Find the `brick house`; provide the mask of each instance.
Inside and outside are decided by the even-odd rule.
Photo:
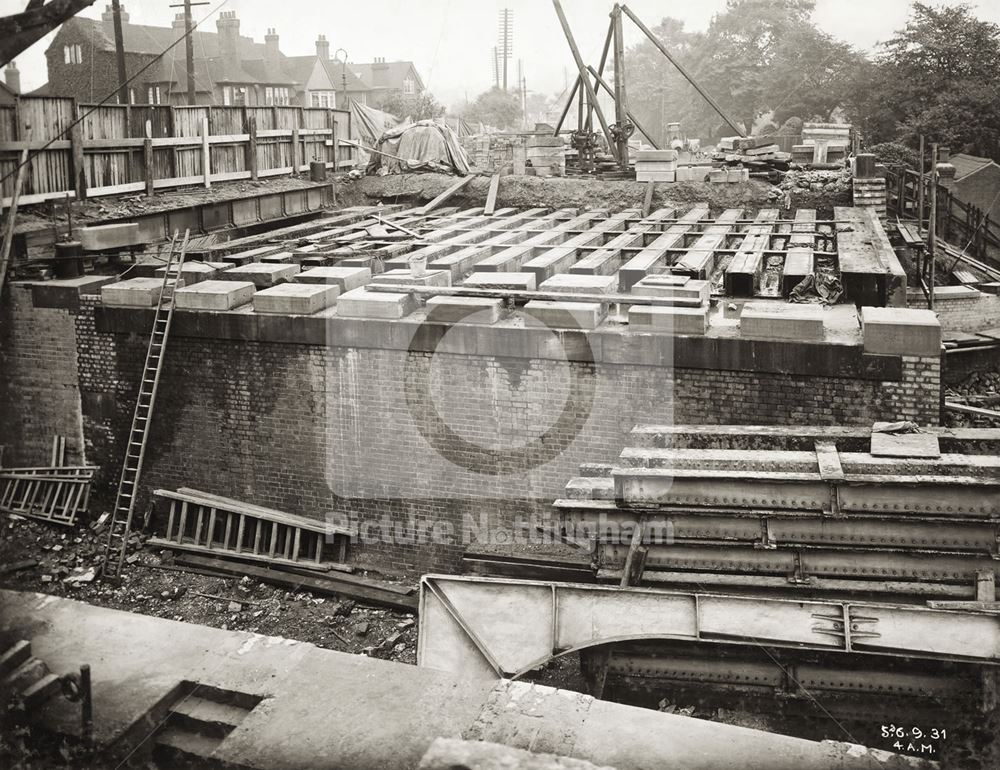
[[[386,62],[385,58],[377,58],[373,63],[349,63],[348,65],[368,90],[366,104],[381,109],[389,97],[400,95],[413,96],[422,93],[426,88],[413,62],[409,61]]]
[[[976,206],[993,219],[1000,221],[1000,165],[988,158],[983,158],[962,153],[951,154],[948,162],[956,167],[955,180],[951,187],[952,194],[960,201]]]
[[[216,20],[216,32],[197,30],[193,33],[195,61],[195,104],[264,106],[268,105],[333,106],[338,84],[344,81],[329,58],[329,44],[321,34],[317,42],[315,55],[288,57],[280,51],[278,34],[270,28],[262,44],[240,33],[240,22],[234,11],[223,11]],[[112,12],[107,7],[100,20],[74,17],[62,25],[46,52],[49,82],[35,93],[56,96],[71,96],[84,103],[95,103],[114,91],[118,83]],[[129,101],[139,104],[188,104],[184,42],[174,47],[130,86]],[[123,7],[122,21],[127,73],[133,75],[184,35],[184,14],[177,14],[170,27],[131,24]],[[367,87],[350,72],[348,86],[361,94]]]

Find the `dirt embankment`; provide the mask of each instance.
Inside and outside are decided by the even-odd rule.
[[[550,178],[508,175],[501,178],[497,199],[497,207],[529,208],[536,207],[554,208],[573,207],[581,209],[607,209],[613,212],[643,206],[647,184],[631,181],[604,181],[580,177]],[[366,177],[356,180],[342,179],[338,185],[338,201],[343,205],[358,205],[380,200],[386,203],[416,203],[430,200],[456,181],[456,177],[440,174],[409,174],[378,177]],[[728,207],[755,210],[768,204],[768,184],[751,181],[738,184],[682,183],[657,185],[654,193],[653,208],[676,206],[684,210],[695,203],[708,203],[713,215]],[[487,175],[475,179],[452,200],[452,204],[473,206],[485,204],[490,179]]]

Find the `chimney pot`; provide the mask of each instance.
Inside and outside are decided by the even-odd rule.
[[[330,47],[329,43],[324,35],[319,35],[316,42],[316,53],[317,57],[325,61],[330,60]]]

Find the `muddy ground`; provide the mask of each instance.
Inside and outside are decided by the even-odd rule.
[[[536,207],[558,208],[571,207],[595,209],[606,208],[613,212],[643,206],[647,184],[630,181],[603,181],[581,177],[547,178],[508,175],[501,178],[497,198],[497,207],[531,208]],[[338,198],[347,206],[380,200],[389,203],[412,200],[424,202],[438,195],[455,182],[456,177],[440,174],[411,174],[379,177],[364,177],[358,180],[345,179],[338,184]],[[756,209],[769,203],[768,191],[772,186],[756,181],[737,184],[681,183],[657,185],[654,192],[653,208],[676,206],[686,209],[696,202],[708,203],[714,215],[725,208],[745,208]],[[484,205],[489,188],[490,176],[477,176],[452,202],[470,206]]]
[[[100,562],[105,540],[83,523],[71,528],[12,516],[4,516],[0,522],[0,588],[38,592],[79,600],[90,604],[224,629],[245,631],[300,640],[328,649],[409,663],[416,661],[416,631],[414,614],[366,605],[351,600],[277,588],[246,577],[222,578],[205,576],[171,568],[168,553],[145,546],[131,553],[118,583],[91,579]],[[37,564],[10,571],[11,566],[30,561]]]

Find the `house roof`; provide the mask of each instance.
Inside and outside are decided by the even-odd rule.
[[[395,61],[391,62],[352,63],[347,64],[369,89],[397,89],[402,90],[405,78],[412,72],[416,79],[418,90],[423,90],[424,84],[412,61]]]
[[[956,167],[956,174],[955,179],[958,181],[991,165],[996,165],[992,159],[979,157],[962,153],[956,153],[949,156],[949,162]]]
[[[366,91],[371,89],[350,69],[355,65],[348,64],[346,68],[337,60],[320,59],[315,54],[303,56],[287,56],[282,59],[287,71],[293,75],[298,83],[305,84],[311,75],[316,62],[319,61],[326,71],[334,90],[350,92]]]

